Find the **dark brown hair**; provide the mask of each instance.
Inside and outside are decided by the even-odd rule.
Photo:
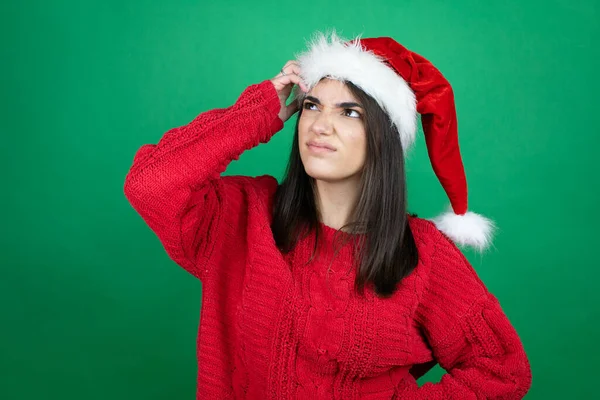
[[[343,227],[345,231],[338,234],[360,234],[356,236],[343,235],[355,240],[354,251],[357,271],[354,289],[362,294],[366,285],[372,284],[376,295],[387,297],[394,293],[400,281],[414,269],[418,262],[418,252],[408,223],[406,185],[403,150],[398,131],[387,114],[372,97],[350,82],[343,82],[364,107],[363,115],[367,137],[367,152],[360,182],[358,199],[349,218],[350,222]],[[316,230],[317,241],[319,237],[319,212],[316,205],[314,179],[306,173],[299,153],[298,136],[298,124],[304,108],[300,105],[297,118],[291,152],[284,179],[277,189],[274,200],[273,217],[271,228],[277,245],[282,252],[287,253],[293,250],[301,234]]]

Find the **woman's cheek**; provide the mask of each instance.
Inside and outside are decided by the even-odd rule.
[[[358,168],[362,167],[366,158],[366,139],[363,133],[360,132],[354,136],[352,142],[352,160],[356,163]]]

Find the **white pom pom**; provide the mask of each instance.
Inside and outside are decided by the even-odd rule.
[[[444,233],[457,244],[471,246],[482,252],[491,242],[493,231],[495,227],[492,221],[481,215],[472,212],[468,212],[463,215],[457,215],[451,210],[431,220],[443,234]]]

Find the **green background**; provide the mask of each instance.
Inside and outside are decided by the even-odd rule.
[[[285,2],[117,1],[7,1],[0,6],[1,80],[0,170],[2,174],[1,270],[0,287],[0,399],[192,399],[195,394],[195,337],[199,317],[201,284],[169,259],[157,239],[126,201],[121,188],[135,152],[143,143],[156,143],[167,129],[186,124],[201,111],[231,105],[246,86],[273,77],[315,31],[335,28],[344,36],[389,36],[432,61],[452,83],[456,95],[461,147],[469,181],[471,209],[494,219],[499,227],[494,248],[482,255],[466,253],[519,332],[531,361],[534,382],[527,399],[581,399],[595,397],[599,352],[597,228],[600,224],[597,167],[598,136],[599,4],[594,1],[373,1]],[[410,211],[431,218],[444,210],[448,201],[432,171],[421,135],[408,161]],[[269,142],[249,151],[228,167],[227,174],[272,174],[281,180],[293,131],[292,121]],[[438,367],[424,379],[437,381],[442,372]]]

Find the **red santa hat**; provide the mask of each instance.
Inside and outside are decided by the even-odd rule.
[[[404,151],[408,151],[415,140],[417,113],[420,113],[428,153],[434,171],[450,201],[451,209],[445,213],[432,219],[436,226],[457,244],[471,246],[483,251],[490,243],[494,225],[492,221],[467,209],[467,184],[458,141],[456,110],[451,86],[438,69],[423,57],[407,49],[390,37],[366,38],[358,37],[350,41],[341,39],[333,30],[329,38],[325,34],[318,32],[309,44],[306,52],[295,55],[302,72],[302,77],[309,88],[313,87],[324,77],[344,81],[350,81],[375,99],[386,112],[398,130]]]

